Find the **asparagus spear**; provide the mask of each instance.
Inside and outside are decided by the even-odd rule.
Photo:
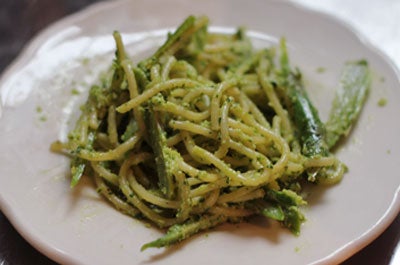
[[[71,165],[71,179],[70,186],[71,188],[75,187],[81,178],[84,172],[86,165],[85,161],[82,159],[76,156],[72,158]]]
[[[250,202],[248,203],[248,207],[253,208],[257,212],[264,216],[280,222],[294,234],[299,236],[301,224],[305,221],[305,218],[298,207],[307,204],[303,199],[303,198],[291,190],[285,189],[279,191],[270,189],[265,187],[265,194],[264,198]]]
[[[195,33],[203,29],[208,24],[208,18],[204,17],[197,18],[193,16],[189,16],[176,30],[173,34],[169,34],[166,41],[152,56],[145,60],[137,65],[147,73],[154,64],[157,63],[160,58],[165,55],[173,55],[186,46],[190,42],[192,37],[197,35]],[[198,40],[195,41],[199,42]]]
[[[318,112],[309,99],[306,91],[303,86],[300,73],[294,73],[290,68],[286,46],[284,38],[281,41],[281,56],[280,60],[281,64],[281,83],[283,95],[286,101],[290,116],[294,124],[297,128],[300,142],[302,146],[302,152],[306,157],[326,156],[329,154],[327,145],[325,141],[325,128],[318,115]]]
[[[326,128],[327,132],[326,137],[326,141],[329,148],[332,148],[342,136],[346,136],[351,129],[352,125],[358,116],[361,110],[368,93],[371,81],[368,67],[368,63],[364,60],[346,63],[342,73],[340,82],[333,101],[332,106],[328,120],[326,123]]]
[[[166,139],[163,130],[160,125],[158,121],[152,108],[148,108],[145,112],[145,121],[149,134],[149,138],[150,144],[155,155],[155,160],[157,172],[159,183],[161,190],[168,198],[172,198],[174,193],[173,184],[173,172],[168,168],[166,160],[167,156],[165,148],[167,148],[165,143]]]
[[[212,215],[214,216],[203,217],[197,221],[188,222],[184,224],[176,224],[170,227],[165,235],[158,239],[154,241],[145,244],[141,247],[141,251],[151,247],[161,248],[162,247],[168,246],[177,242],[181,241],[202,230],[205,230],[216,226],[226,221],[226,217],[218,215]]]
[[[138,64],[138,68],[135,73],[143,83],[149,82],[149,73],[152,66],[157,63],[162,56],[169,55],[173,55],[181,49],[185,47],[195,33],[205,27],[207,23],[206,17],[196,18],[190,15],[177,29],[174,33],[169,35],[167,41],[156,51],[154,55]],[[173,172],[167,168],[167,164],[166,157],[168,157],[168,148],[165,147],[165,137],[163,129],[157,118],[157,117],[151,105],[148,105],[145,111],[145,124],[149,131],[148,138],[149,136],[149,142],[154,152],[158,178],[161,190],[168,198],[172,198],[174,194],[173,185]],[[148,80],[143,80],[146,76]]]
[[[268,189],[266,193],[266,200],[269,200],[275,203],[271,207],[263,209],[262,213],[266,216],[277,220],[282,221],[283,225],[296,235],[299,235],[300,231],[300,226],[305,220],[304,216],[299,209],[299,206],[307,204],[302,197],[298,195],[294,192],[290,190],[283,189],[282,191],[277,191]]]

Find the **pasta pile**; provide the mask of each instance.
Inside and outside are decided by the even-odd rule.
[[[300,195],[302,182],[335,183],[341,179],[346,168],[338,159],[329,152],[329,147],[323,141],[323,130],[303,133],[305,129],[298,125],[295,115],[301,115],[296,102],[304,99],[309,102],[304,90],[300,90],[299,99],[291,104],[294,94],[285,90],[294,84],[301,85],[301,75],[289,67],[284,39],[279,46],[255,51],[244,29],[238,29],[233,35],[208,32],[208,19],[204,17],[189,17],[150,58],[135,64],[127,57],[120,33],[114,32],[117,50],[110,77],[91,88],[88,99],[81,109],[82,113],[67,143],[55,142],[52,146],[53,151],[64,152],[71,156],[71,186],[75,186],[83,174],[93,177],[100,193],[120,211],[131,216],[144,218],[159,227],[168,229],[163,237],[144,245],[142,249],[167,246],[198,232],[225,222],[239,222],[255,215],[262,215],[280,222],[295,234],[299,233],[300,225],[305,219],[299,208],[307,203]],[[310,120],[315,119],[316,111],[311,105]],[[318,118],[316,125],[322,125]]]

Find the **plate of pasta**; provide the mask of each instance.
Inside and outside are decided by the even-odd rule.
[[[65,264],[206,264],[262,262],[268,259],[275,264],[321,264],[340,263],[377,237],[390,223],[399,211],[399,179],[395,170],[398,161],[400,126],[394,122],[399,109],[400,90],[399,75],[388,59],[345,24],[335,18],[288,2],[232,1],[205,1],[189,3],[174,0],[162,10],[157,8],[161,1],[116,1],[100,3],[59,21],[39,34],[2,76],[0,81],[1,117],[0,207],[20,233],[37,249],[57,262]]]

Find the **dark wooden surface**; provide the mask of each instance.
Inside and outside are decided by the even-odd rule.
[[[79,10],[92,3],[100,1],[98,0],[0,0],[0,73],[16,57],[26,43],[39,31],[52,22]],[[24,240],[13,227],[5,216],[0,211],[0,265],[13,265],[36,264],[47,265],[55,263],[37,251]],[[343,263],[346,265],[362,265],[366,264],[387,265],[387,264],[396,265],[392,261],[392,257],[400,240],[400,214],[383,234],[365,248]],[[399,248],[396,252],[400,252]]]

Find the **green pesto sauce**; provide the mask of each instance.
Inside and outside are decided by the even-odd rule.
[[[167,170],[168,171],[172,174],[178,170],[179,163],[182,159],[179,153],[176,151],[170,148],[165,146],[166,147],[163,147],[162,151],[164,155],[165,162]]]
[[[387,105],[388,100],[385,98],[380,98],[378,101],[378,105],[379,107],[383,107]]]
[[[74,89],[71,89],[71,94],[74,95],[79,95],[80,94],[79,90],[75,89],[77,88],[72,88]]]

